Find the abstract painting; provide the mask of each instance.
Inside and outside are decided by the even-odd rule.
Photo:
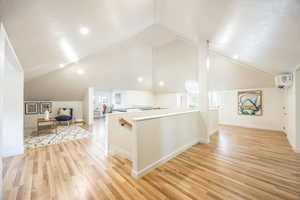
[[[260,90],[253,90],[251,91],[239,91],[238,94],[238,114],[243,115],[248,115],[261,116],[263,112],[262,107],[262,91]]]

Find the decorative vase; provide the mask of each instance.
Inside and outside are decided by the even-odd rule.
[[[44,114],[44,118],[45,120],[49,120],[49,111],[47,109]]]

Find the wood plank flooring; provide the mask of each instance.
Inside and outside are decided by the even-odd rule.
[[[31,199],[46,200],[56,199],[71,200],[114,199],[118,200],[125,199],[149,200],[166,199],[178,200],[193,199],[218,200],[223,199],[233,200],[238,199],[280,200],[300,199],[300,154],[293,153],[283,133],[231,127],[221,126],[219,132],[211,136],[211,144],[199,144],[194,146],[141,179],[135,180],[130,176],[131,165],[130,161],[119,157],[105,157],[102,148],[103,143],[95,131],[93,137],[30,150],[27,150],[25,155],[6,159],[4,165],[4,190],[5,200],[27,200]]]

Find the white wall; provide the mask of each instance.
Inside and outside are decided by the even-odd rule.
[[[0,22],[0,148],[1,146],[0,151],[0,199],[2,199],[3,190],[2,189],[3,182],[2,177],[3,177],[2,173],[3,169],[2,158],[3,154],[2,156],[3,136],[2,124],[3,118],[3,97],[4,91],[3,93],[4,88],[3,87],[4,83],[3,79],[4,73],[4,36],[2,24]]]
[[[83,111],[83,118],[85,122],[89,125],[92,125],[94,120],[94,112],[93,114],[94,108],[93,102],[94,94],[94,88],[87,88],[85,92],[85,93],[82,105]]]
[[[185,80],[198,80],[198,51],[197,46],[182,40],[176,40],[153,50],[153,91],[158,92],[168,93],[185,92]],[[165,86],[161,88],[158,84],[160,80],[165,82]]]
[[[155,96],[155,105],[163,107],[171,108],[175,108],[179,106],[178,105],[177,93],[156,93]]]
[[[288,140],[292,147],[294,148],[296,144],[296,132],[295,119],[296,119],[295,104],[296,96],[295,83],[292,87],[288,88],[285,89],[284,94],[285,94],[284,105],[285,109],[284,110],[284,119],[283,121],[286,128],[285,132],[287,135]]]
[[[221,55],[210,52],[210,67],[208,77],[209,90],[211,91],[215,90],[219,91],[240,89],[257,88],[270,88],[275,87],[274,81],[274,77],[273,75],[256,69],[248,66],[242,63],[240,63],[233,59],[228,58]]]
[[[208,112],[208,113],[207,130],[209,135],[211,136],[212,135],[218,131],[219,119],[219,110],[215,109],[210,109]]]
[[[282,131],[283,124],[283,116],[284,96],[284,92],[277,88],[260,88],[263,92],[263,116],[247,116],[238,114],[238,99],[237,95],[238,91],[243,91],[241,90],[235,90],[220,92],[217,94],[221,96],[222,105],[219,111],[219,122],[220,124],[240,126],[245,127],[271,130]]]
[[[174,157],[178,154],[191,147],[191,146],[200,142],[207,143],[208,136],[206,132],[206,128],[205,122],[199,110],[192,111],[188,111],[180,113],[174,113],[170,112],[165,115],[155,116],[151,116],[143,118],[134,118],[133,137],[133,164],[132,175],[136,178],[140,178],[154,169],[163,163]]]
[[[83,119],[82,102],[83,101],[51,101],[52,105],[52,113],[50,113],[51,118],[52,117],[56,117],[59,108],[73,108],[73,120],[79,119]],[[36,128],[38,118],[44,118],[44,114],[37,114],[25,115],[24,113],[24,124],[25,128]],[[36,102],[44,102],[42,101],[33,101]],[[25,103],[27,102],[26,100]]]
[[[24,152],[23,143],[23,106],[24,74],[22,66],[21,66],[15,53],[4,30],[4,27],[1,27],[1,36],[5,38],[2,42],[2,50],[0,50],[2,62],[2,68],[0,72],[2,76],[1,79],[2,90],[1,93],[2,111],[0,129],[2,142],[1,147],[2,156],[6,157],[21,154]],[[3,47],[3,43],[4,41],[4,50]]]
[[[133,123],[133,119],[137,117],[142,117],[154,115],[159,115],[177,112],[183,112],[192,109],[181,108],[177,108],[175,109],[171,109],[151,110],[143,111],[115,113],[108,114],[107,117],[106,124],[108,133],[107,136],[108,149],[107,151],[111,154],[117,154],[121,156],[125,157],[131,160],[132,148],[132,142],[131,138],[133,133],[132,132],[132,128],[130,128],[126,126],[121,126],[121,125],[118,119],[123,118]]]
[[[122,104],[128,105],[132,105],[141,106],[150,105],[150,106],[154,104],[154,96],[153,92],[149,91],[141,91],[127,90],[126,92],[125,90],[124,103]]]
[[[290,87],[285,89],[285,110],[284,121],[286,128],[285,132],[287,135],[288,140],[294,151],[300,153],[300,129],[299,125],[300,121],[300,115],[299,117],[300,107],[299,103],[300,95],[300,75],[299,71],[293,73],[294,81],[293,85]]]
[[[4,104],[3,111],[4,115],[3,122],[3,147],[2,145],[3,151],[3,155],[8,156],[17,155],[23,153],[24,150],[23,145],[23,86],[23,78],[22,74],[15,69],[15,66],[8,62],[7,61],[5,65],[4,82],[5,82],[4,87],[4,95],[5,93],[3,104]]]
[[[300,71],[298,68],[298,70],[295,74],[296,77],[295,78],[296,96],[296,143],[295,148],[294,150],[299,153],[300,153]]]
[[[107,114],[107,118],[106,123],[108,133],[107,136],[108,136],[107,141],[109,150],[107,151],[111,154],[117,154],[122,156],[130,160],[131,160],[132,148],[132,143],[131,139],[132,135],[132,128],[130,128],[126,126],[121,126],[121,125],[118,119],[123,118],[133,123],[133,118],[147,116],[155,114],[163,114],[171,111],[168,109],[164,109],[162,110],[149,110],[143,111],[129,112],[113,113]]]

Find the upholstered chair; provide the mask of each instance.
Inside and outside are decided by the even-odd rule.
[[[69,127],[70,123],[71,121],[72,123],[73,115],[73,109],[71,108],[59,108],[57,114],[58,115],[54,118],[60,123],[61,122],[67,122]]]

